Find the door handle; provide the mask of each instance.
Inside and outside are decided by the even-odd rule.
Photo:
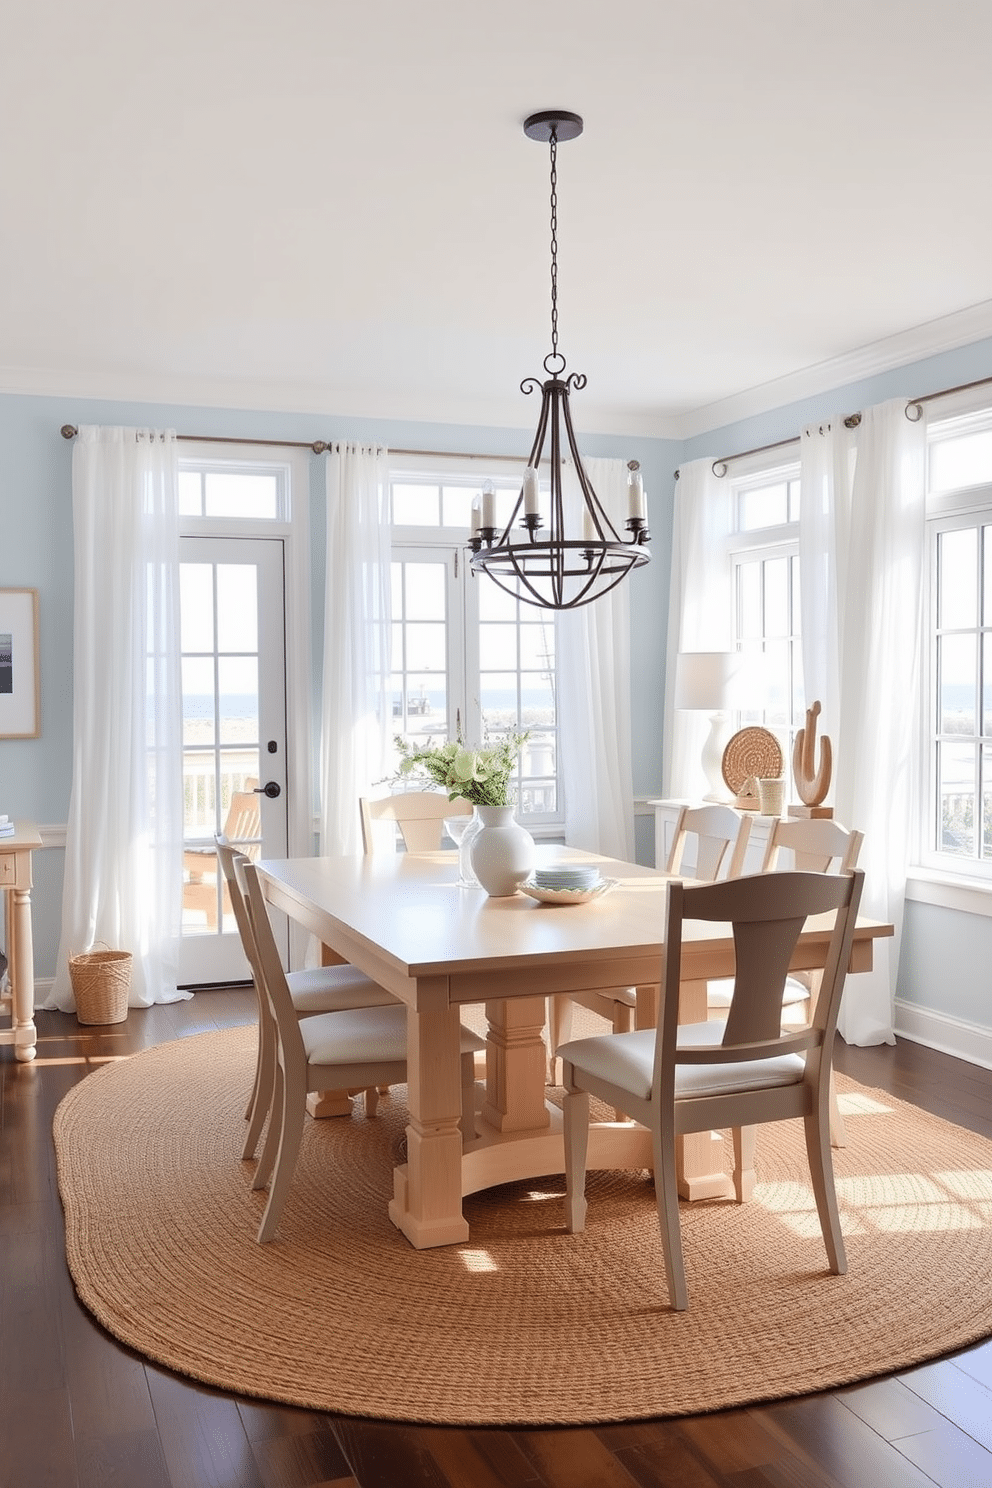
[[[268,782],[264,786],[254,788],[253,793],[262,794],[271,799],[277,798],[281,793],[281,786],[276,782]]]

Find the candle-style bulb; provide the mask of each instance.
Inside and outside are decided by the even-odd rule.
[[[538,473],[535,468],[528,466],[524,474],[523,486],[524,508],[524,515],[537,515],[539,510],[539,484]]]
[[[479,529],[482,524],[481,501],[479,497],[474,497],[472,503],[470,525],[470,535],[474,538],[477,534]]]
[[[630,471],[628,480],[629,514],[631,518],[646,520],[646,503],[642,477],[639,470]]]
[[[495,488],[491,480],[486,480],[482,488],[482,527],[491,529],[495,528]]]

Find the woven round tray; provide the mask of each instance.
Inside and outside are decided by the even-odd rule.
[[[722,774],[727,787],[737,795],[741,793],[748,779],[775,778],[782,776],[784,767],[782,751],[777,739],[768,729],[758,726],[749,726],[738,731],[728,742],[722,757]]]

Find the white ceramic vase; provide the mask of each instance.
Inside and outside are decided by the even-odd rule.
[[[479,883],[490,897],[507,897],[516,893],[520,885],[531,874],[535,860],[535,844],[530,834],[514,820],[514,808],[510,806],[480,806],[476,810],[482,824],[471,845],[471,864]]]

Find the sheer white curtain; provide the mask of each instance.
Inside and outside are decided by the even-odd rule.
[[[728,541],[732,530],[733,506],[729,479],[714,477],[710,458],[683,464],[676,485],[674,511],[665,698],[665,738],[668,742],[664,774],[666,797],[701,799],[709,787],[700,762],[709,722],[707,716],[674,709],[675,660],[680,651],[727,651],[733,645],[732,583]]]
[[[327,512],[323,680],[321,716],[320,823],[322,853],[330,855],[361,851],[358,800],[385,774],[391,725],[390,682],[390,541],[387,451],[383,448],[341,444],[328,452],[326,476]]]
[[[896,924],[896,940],[875,944],[875,969],[850,980],[837,1026],[846,1041],[862,1045],[893,1041],[892,1016],[906,880],[919,677],[925,526],[925,425],[907,420],[902,398],[865,411],[854,442],[856,452],[852,472],[850,435],[841,425],[808,434],[802,441],[801,565],[812,564],[809,595],[806,568],[802,567],[804,669],[808,702],[824,693],[824,728],[834,746],[834,804],[838,819],[866,834],[860,862],[867,872],[862,912]]]
[[[562,751],[566,843],[631,862],[634,855],[633,786],[631,757],[630,652],[630,615],[628,583],[624,581],[603,598],[560,615],[558,666],[561,738],[567,742]],[[627,464],[620,460],[591,458],[583,461],[589,480],[616,529],[622,533],[628,514]],[[576,481],[567,491],[570,530],[579,530],[581,502]]]
[[[176,986],[181,918],[183,805],[182,794],[178,484],[175,433],[81,425],[73,451],[74,600],[73,771],[66,844],[61,939],[55,982],[46,1007],[70,1010],[75,1006],[68,975],[68,957],[100,942],[133,953],[130,1005],[141,1006],[187,998]]]

